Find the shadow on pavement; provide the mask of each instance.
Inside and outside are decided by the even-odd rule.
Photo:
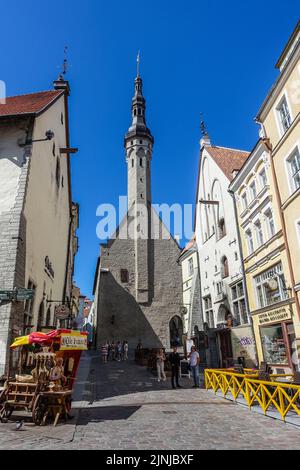
[[[140,406],[109,406],[105,407],[94,407],[90,409],[86,408],[81,410],[77,424],[78,425],[88,425],[89,423],[96,422],[96,423],[100,422],[120,420],[126,420],[132,416],[135,412],[139,410]]]

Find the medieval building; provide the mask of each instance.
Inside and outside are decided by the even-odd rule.
[[[175,342],[182,344],[183,324],[181,316],[182,294],[181,268],[178,262],[180,248],[165,226],[152,206],[151,189],[151,164],[154,139],[146,124],[146,103],[142,91],[142,81],[138,72],[135,82],[135,92],[132,102],[132,123],[125,137],[125,144],[128,179],[128,210],[127,215],[120,224],[115,235],[101,248],[101,255],[97,266],[94,289],[97,321],[97,342],[98,348],[104,340],[127,340],[133,349],[141,339],[143,347],[169,347]]]

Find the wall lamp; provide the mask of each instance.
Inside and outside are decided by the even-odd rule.
[[[55,135],[53,131],[51,130],[47,130],[45,133],[45,138],[41,139],[37,139],[33,140],[34,139],[29,139],[28,136],[26,137],[25,142],[22,138],[18,141],[18,145],[21,147],[23,147],[27,145],[31,145],[31,144],[36,142],[51,141],[54,137]]]

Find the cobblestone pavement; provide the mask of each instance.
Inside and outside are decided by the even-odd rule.
[[[246,407],[234,404],[202,389],[198,390],[192,389],[192,381],[186,378],[182,378],[183,389],[172,390],[169,381],[158,383],[155,377],[143,367],[136,366],[133,362],[115,362],[101,366],[99,356],[84,356],[77,388],[77,400],[73,407],[78,409],[78,416],[68,425],[61,425],[56,428],[49,426],[42,428],[25,426],[23,431],[14,431],[14,423],[0,424],[0,449],[108,449],[115,450],[124,449],[133,450],[137,449],[168,450],[184,449],[188,450],[209,449],[299,449],[300,429],[249,411]]]

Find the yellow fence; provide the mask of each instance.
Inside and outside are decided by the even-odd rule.
[[[279,374],[281,375],[271,375],[271,381],[266,381],[258,380],[257,374],[253,373],[239,374],[229,370],[219,369],[205,369],[205,385],[207,390],[212,388],[215,393],[220,389],[225,398],[230,393],[235,401],[239,397],[243,397],[250,408],[255,405],[260,405],[265,414],[269,411],[276,409],[280,414],[284,421],[288,412],[299,415],[300,417],[300,386],[285,382],[278,382],[279,379],[286,380],[292,377],[291,375]]]

